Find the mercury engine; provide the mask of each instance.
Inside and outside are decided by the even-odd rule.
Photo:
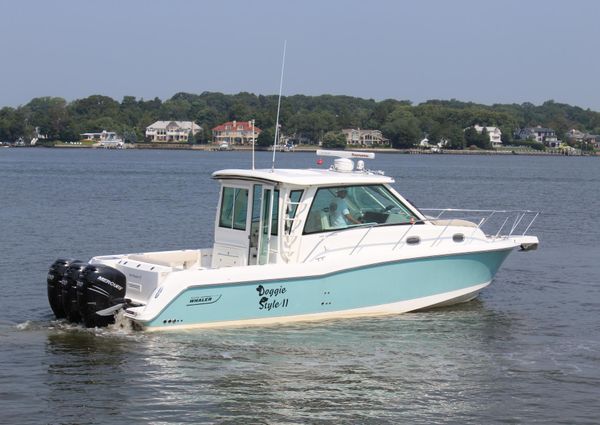
[[[72,322],[83,321],[86,327],[103,327],[114,322],[114,313],[126,304],[125,296],[126,290],[126,276],[118,270],[105,265],[91,265],[84,262],[68,259],[58,259],[51,265],[48,276],[48,296],[50,305],[56,317],[61,318],[65,317]]]
[[[66,317],[66,314],[64,310],[62,299],[62,281],[67,267],[75,260],[71,259],[57,259],[50,267],[47,277],[47,292],[50,306],[57,319]]]
[[[83,269],[80,279],[77,284],[77,299],[80,313],[86,327],[102,327],[115,322],[113,313],[125,304],[126,282],[126,278],[124,274],[118,270],[105,265],[88,265]]]
[[[87,266],[86,262],[77,260],[72,262],[65,270],[63,278],[60,282],[61,286],[62,299],[61,299],[64,312],[67,319],[72,322],[80,322],[81,320],[77,298],[77,283],[83,270]]]

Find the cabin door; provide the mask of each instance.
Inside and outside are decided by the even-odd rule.
[[[251,265],[259,265],[268,264],[270,247],[272,215],[272,209],[274,192],[273,187],[261,184],[255,184],[253,188],[252,211],[249,240],[249,248],[248,263]]]

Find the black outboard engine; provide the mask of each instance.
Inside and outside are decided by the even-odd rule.
[[[62,289],[61,282],[63,279],[67,267],[75,260],[71,259],[61,259],[56,260],[50,267],[47,277],[47,291],[49,303],[53,312],[58,319],[66,317],[66,313],[63,306],[62,297]]]
[[[88,263],[83,261],[74,261],[65,269],[64,276],[61,282],[62,300],[62,305],[67,319],[72,322],[81,322],[81,316],[77,298],[77,283],[80,278],[81,273]]]
[[[124,299],[126,291],[126,278],[124,274],[118,270],[108,266],[99,264],[97,265],[87,265],[80,274],[80,278],[77,284],[77,297],[80,314],[86,327],[103,327],[115,322],[114,315],[100,315],[95,313],[126,302]]]

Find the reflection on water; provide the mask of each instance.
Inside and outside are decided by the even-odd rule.
[[[461,306],[394,317],[384,317],[279,326],[149,334],[127,333],[113,330],[58,329],[48,333],[45,356],[48,412],[59,412],[61,420],[100,423],[114,417],[126,417],[134,421],[212,422],[221,420],[252,421],[258,418],[272,422],[327,420],[363,421],[375,417],[392,421],[401,418],[430,418],[434,415],[473,418],[497,405],[490,395],[499,390],[497,379],[502,373],[497,345],[511,341],[511,319],[486,309],[482,302],[476,301]],[[489,399],[483,407],[480,400],[484,393]]]

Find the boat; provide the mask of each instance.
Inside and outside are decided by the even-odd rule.
[[[87,261],[57,259],[50,268],[47,280],[49,302],[56,316],[74,321],[81,320],[87,327],[104,326],[114,322],[115,314],[132,324],[134,328],[148,331],[233,326],[244,326],[396,314],[465,302],[474,298],[489,285],[503,262],[513,250],[529,251],[538,248],[538,237],[527,234],[538,213],[533,211],[486,210],[480,220],[467,220],[478,211],[444,209],[435,211],[419,209],[394,189],[394,180],[380,171],[367,170],[364,161],[375,157],[373,153],[341,151],[317,151],[318,164],[331,157],[333,164],[304,169],[224,169],[211,174],[220,185],[212,246],[206,248],[96,256]],[[492,219],[504,216],[493,234],[484,230]],[[464,218],[450,218],[455,213],[462,213]]]
[[[98,143],[98,147],[108,149],[124,149],[125,145],[123,139],[119,138],[112,138],[114,139],[110,139],[104,140]]]

